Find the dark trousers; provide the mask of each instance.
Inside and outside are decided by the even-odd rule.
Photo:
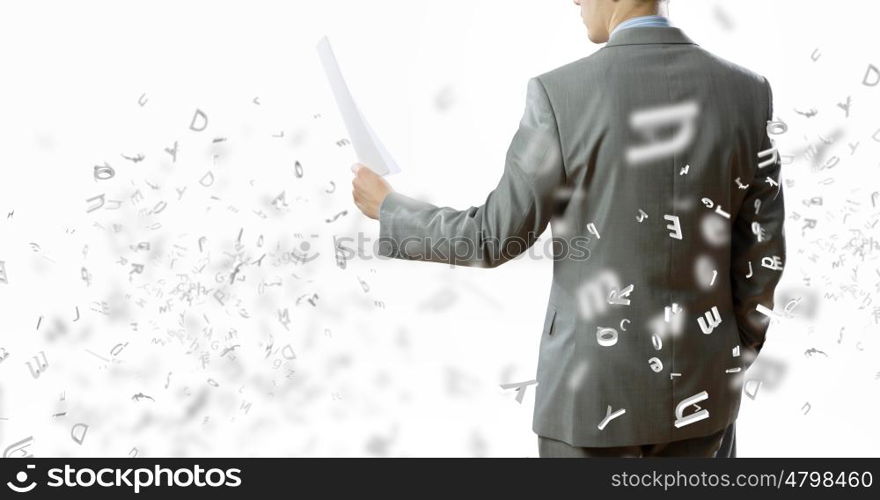
[[[616,447],[584,447],[572,446],[562,441],[538,435],[539,458],[582,458],[615,457],[642,458],[653,457],[697,457],[712,458],[726,456],[718,452],[722,447],[723,438],[730,433],[732,445],[732,437],[733,424],[711,435],[663,443]],[[722,453],[730,453],[730,450],[722,450]]]

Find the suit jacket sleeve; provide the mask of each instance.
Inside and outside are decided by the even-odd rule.
[[[744,201],[733,226],[731,279],[734,309],[742,343],[757,354],[763,346],[770,318],[756,309],[760,304],[770,310],[774,309],[774,293],[781,276],[786,257],[784,226],[785,213],[779,154],[775,152],[773,158],[767,154],[755,159],[755,174],[750,183]],[[774,147],[764,126],[762,128],[761,151],[765,152]],[[772,92],[769,82],[765,80],[768,103],[767,121],[772,120]],[[758,166],[772,158],[773,162],[763,167]],[[749,278],[749,262],[753,273]],[[761,236],[754,234],[763,231]]]
[[[482,206],[459,210],[447,207],[439,207],[393,192],[387,196],[380,207],[380,235],[378,254],[389,257],[472,266],[495,267],[526,251],[546,228],[552,214],[554,191],[565,180],[559,134],[555,116],[545,88],[537,77],[528,81],[526,106],[517,130],[508,149],[503,173],[496,187],[490,192]],[[458,181],[467,183],[467,177]]]

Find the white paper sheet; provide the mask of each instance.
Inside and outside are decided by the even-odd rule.
[[[349,135],[349,139],[356,153],[359,162],[367,166],[380,175],[385,175],[400,172],[399,168],[357,106],[343,77],[329,41],[325,35],[317,45],[317,51]]]

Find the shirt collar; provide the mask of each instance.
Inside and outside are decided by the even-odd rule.
[[[647,16],[640,16],[628,19],[618,24],[611,33],[612,36],[619,31],[622,30],[635,27],[669,27],[670,23],[667,17],[656,15],[649,15]]]
[[[628,45],[657,44],[697,44],[693,41],[678,28],[674,27],[659,27],[655,28],[645,27],[634,27],[620,31],[615,31],[615,35],[606,43],[605,47],[610,47]]]

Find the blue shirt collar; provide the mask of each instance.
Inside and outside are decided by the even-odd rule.
[[[647,16],[641,16],[628,19],[622,22],[615,27],[610,36],[612,36],[619,31],[630,28],[639,27],[671,27],[670,23],[667,17],[656,15],[651,15]]]

